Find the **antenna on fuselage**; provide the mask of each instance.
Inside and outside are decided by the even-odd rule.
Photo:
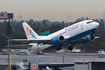
[[[104,21],[105,22],[105,10],[102,14],[102,17]],[[105,23],[104,24],[104,30],[105,28]]]

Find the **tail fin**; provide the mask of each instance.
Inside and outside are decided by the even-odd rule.
[[[34,32],[34,30],[25,22],[23,22],[22,25],[24,29],[25,33],[27,37],[27,39],[36,39],[38,36],[36,32]]]

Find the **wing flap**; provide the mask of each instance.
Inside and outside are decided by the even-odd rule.
[[[22,44],[24,45],[8,45],[5,47],[32,47],[32,45]]]

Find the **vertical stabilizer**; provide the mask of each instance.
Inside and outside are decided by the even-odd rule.
[[[34,30],[25,22],[23,22],[22,25],[24,29],[25,33],[27,37],[27,39],[37,39],[38,36],[36,32],[34,32]]]

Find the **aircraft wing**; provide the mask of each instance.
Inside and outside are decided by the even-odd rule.
[[[6,45],[6,47],[32,47],[32,45],[23,44],[25,45],[20,44],[22,45]]]
[[[7,41],[13,42],[17,42],[30,43],[36,43],[40,44],[41,43],[45,44],[50,43],[51,40],[49,39],[44,40],[46,39],[40,39],[42,40],[38,39],[34,40],[26,39],[10,39]]]

